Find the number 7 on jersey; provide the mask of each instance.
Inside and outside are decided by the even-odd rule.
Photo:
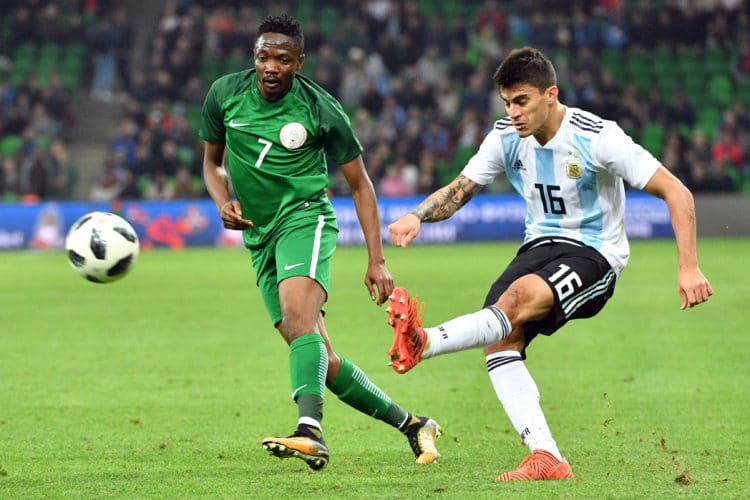
[[[272,142],[262,138],[258,138],[258,142],[265,145],[264,146],[254,166],[260,168],[263,161],[265,157],[269,151],[272,146]]]

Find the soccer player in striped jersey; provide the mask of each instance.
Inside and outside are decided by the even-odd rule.
[[[365,281],[372,300],[384,304],[393,287],[393,280],[385,265],[375,193],[362,161],[362,148],[341,105],[316,83],[298,73],[304,63],[304,37],[298,21],[288,15],[266,17],[260,24],[254,50],[254,68],[223,76],[214,82],[205,97],[199,134],[205,142],[203,173],[207,190],[215,203],[225,228],[243,231],[244,244],[250,251],[257,283],[270,318],[290,348],[291,396],[298,408],[297,430],[290,436],[264,438],[261,446],[279,458],[298,457],[316,471],[328,464],[329,452],[322,435],[323,399],[326,387],[347,405],[397,428],[405,435],[418,463],[432,463],[439,455],[434,443],[441,431],[435,420],[410,414],[370,381],[360,368],[334,351],[321,314],[327,299],[331,267],[338,231],[336,218],[326,192],[328,182],[326,154],[339,165],[353,196],[369,255]],[[222,159],[226,151],[229,175],[237,199],[232,201]]]
[[[538,388],[525,365],[526,349],[536,334],[551,335],[570,320],[591,317],[599,312],[613,293],[617,278],[628,262],[629,248],[624,227],[625,199],[624,181],[666,201],[675,235],[678,257],[677,281],[682,310],[706,302],[714,291],[698,266],[694,204],[690,191],[649,153],[630,139],[617,124],[583,110],[567,107],[559,102],[555,68],[546,56],[536,49],[527,47],[511,51],[498,68],[493,77],[508,116],[498,121],[458,177],[426,198],[416,209],[388,226],[393,244],[405,248],[419,234],[421,222],[436,222],[452,216],[497,175],[504,172],[514,189],[526,200],[527,212],[524,242],[516,256],[489,289],[483,309],[448,321],[435,328],[422,328],[418,302],[401,287],[396,287],[389,301],[388,314],[395,336],[389,354],[394,370],[403,374],[424,358],[483,346],[490,380],[512,424],[531,451],[516,470],[499,474],[497,481],[561,479],[573,477],[572,469],[559,450],[540,406]]]

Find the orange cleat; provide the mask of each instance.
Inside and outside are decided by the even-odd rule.
[[[386,310],[388,314],[388,322],[394,332],[394,340],[389,352],[390,364],[395,371],[400,374],[404,374],[420,362],[427,342],[427,334],[421,326],[421,318],[423,314],[424,303],[419,307],[417,297],[410,298],[405,288],[397,286],[389,297],[389,304]]]
[[[569,479],[574,477],[570,466],[565,458],[559,460],[549,452],[538,449],[524,459],[515,471],[505,472],[495,479],[500,482],[507,481],[549,480],[556,480]]]
[[[284,458],[295,457],[304,460],[310,468],[317,471],[325,467],[329,460],[329,451],[323,440],[322,436],[316,435],[321,433],[300,432],[299,430],[288,437],[267,437],[262,442],[262,446],[270,454],[279,458]]]

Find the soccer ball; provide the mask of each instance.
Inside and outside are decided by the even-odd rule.
[[[132,227],[127,221],[115,214],[106,212],[92,212],[86,214],[77,220],[71,227],[66,237],[65,244],[70,265],[84,278],[94,283],[108,283],[122,278],[131,270],[137,259],[139,252],[139,241],[136,233]]]

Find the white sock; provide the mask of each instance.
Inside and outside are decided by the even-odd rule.
[[[526,367],[519,352],[513,351],[504,351],[487,355],[486,360],[489,376],[496,393],[515,429],[532,452],[537,449],[541,449],[553,454],[559,460],[563,460],[549,428],[539,403],[540,395],[538,388]]]
[[[479,311],[458,317],[433,328],[425,328],[428,338],[428,342],[422,357],[427,358],[441,354],[490,345],[503,339],[509,335],[511,328],[511,324],[504,312],[495,306],[490,306]]]
[[[308,417],[304,416],[306,417],[299,417],[298,420],[298,425],[305,425],[314,427],[318,429],[318,430],[322,430],[322,426],[320,422],[312,417]]]

